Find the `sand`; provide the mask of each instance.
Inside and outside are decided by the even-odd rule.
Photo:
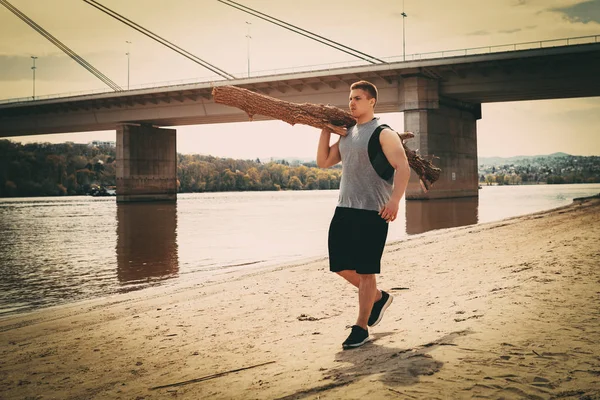
[[[0,320],[0,399],[201,399],[363,399],[454,399],[467,398],[540,399],[555,398],[600,399],[600,199],[589,199],[555,210],[498,222],[431,232],[386,246],[379,284],[396,297],[381,323],[370,330],[373,341],[358,349],[343,351],[341,345],[356,317],[357,291],[340,278],[328,272],[326,260],[221,275],[208,282],[191,282],[43,310]],[[269,364],[172,387],[152,388],[270,362]]]

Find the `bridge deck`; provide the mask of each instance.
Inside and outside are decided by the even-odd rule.
[[[451,57],[321,70],[266,76],[229,81],[205,82],[163,87],[0,104],[0,137],[54,133],[62,133],[116,129],[120,123],[145,123],[157,126],[170,126],[245,121],[248,116],[236,109],[216,104],[211,99],[212,86],[228,84],[240,86],[289,101],[331,104],[346,108],[346,98],[349,86],[354,81],[364,79],[373,81],[381,91],[377,112],[401,111],[399,84],[404,78],[416,75],[428,77],[438,82],[440,95],[453,101],[478,104],[492,102],[600,96],[600,80],[596,74],[600,69],[600,43],[586,44]],[[254,119],[265,119],[259,115]]]

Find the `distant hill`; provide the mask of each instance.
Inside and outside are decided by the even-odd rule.
[[[504,157],[478,157],[478,164],[481,165],[483,164],[488,165],[499,165],[510,164],[515,163],[519,161],[528,161],[533,160],[539,158],[557,158],[568,157],[572,155],[562,152],[557,152],[549,155],[522,156]]]
[[[262,159],[260,160],[264,162],[268,162],[272,161],[275,162],[279,161],[284,160],[290,164],[291,165],[297,165],[307,163],[312,163],[316,162],[314,157],[310,158],[304,157],[304,158],[288,156],[290,157],[278,157],[273,156]]]
[[[505,158],[499,157],[481,157],[478,161],[478,171],[481,183],[505,185],[505,184],[546,183],[550,184],[571,183],[595,183],[600,182],[600,156],[574,156],[561,152],[548,155],[530,156],[518,156]]]
[[[572,155],[562,152],[558,152],[548,155],[541,155],[529,156],[525,155],[508,157],[478,157],[478,164],[495,165],[513,164],[519,161],[530,161],[538,158],[542,158],[546,159],[568,157]],[[308,163],[316,163],[314,158],[284,157],[269,157],[260,160],[264,162],[285,160],[287,162],[291,165],[296,165]]]

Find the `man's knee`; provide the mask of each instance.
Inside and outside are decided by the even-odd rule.
[[[360,278],[361,282],[371,282],[376,280],[376,275],[374,274],[358,274],[359,278]]]

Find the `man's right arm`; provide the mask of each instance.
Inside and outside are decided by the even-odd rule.
[[[341,161],[341,156],[339,150],[339,140],[334,144],[330,147],[331,130],[324,128],[321,133],[318,146],[317,157],[316,162],[318,167],[323,168],[327,168],[333,166]]]

